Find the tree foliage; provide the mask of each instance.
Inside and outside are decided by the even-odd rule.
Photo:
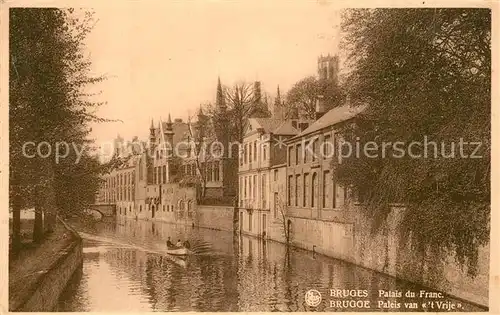
[[[76,149],[80,150],[91,143],[88,139],[90,131],[88,123],[94,121],[105,121],[96,116],[95,109],[103,103],[94,101],[85,91],[86,86],[105,80],[102,76],[94,77],[90,75],[90,61],[83,54],[83,39],[91,31],[92,13],[83,11],[75,13],[73,9],[30,8],[12,8],[10,12],[10,31],[9,35],[11,64],[9,69],[10,93],[9,121],[10,125],[10,204],[14,212],[13,232],[15,247],[19,242],[17,229],[19,222],[18,214],[21,208],[29,207],[40,203],[45,213],[47,231],[53,230],[57,208],[69,203],[76,210],[83,206],[82,200],[90,201],[89,196],[96,187],[95,182],[99,170],[89,152],[84,150],[78,166],[76,160],[77,154]],[[29,157],[23,154],[23,145],[29,142],[36,143],[47,142],[52,150],[48,158],[42,158],[39,154]],[[63,142],[69,144],[68,155],[63,162],[56,160],[54,155],[57,144]],[[35,188],[40,188],[36,196],[45,200],[34,200]],[[38,219],[34,224],[40,224]]]
[[[391,203],[401,202],[408,206],[400,232],[411,239],[411,243],[424,252],[430,247],[455,252],[458,260],[471,274],[475,273],[478,246],[488,242],[490,209],[490,110],[491,62],[490,42],[491,36],[491,11],[486,9],[354,9],[344,12],[342,28],[345,35],[342,48],[349,52],[349,67],[353,70],[348,74],[345,86],[354,102],[367,104],[367,110],[358,119],[357,124],[344,127],[343,134],[347,141],[359,141],[362,146],[369,141],[392,143],[400,140],[407,146],[414,140],[424,145],[412,147],[414,156],[427,153],[427,158],[410,158],[407,153],[402,159],[391,156],[372,158],[363,155],[344,159],[336,168],[336,175],[344,184],[356,187],[366,201],[366,207],[375,218],[384,219],[389,212]],[[479,158],[461,158],[458,146],[460,139],[467,143],[480,142]],[[448,155],[454,142],[456,156],[447,158],[441,154],[442,142]],[[463,146],[465,155],[470,156],[476,145]],[[425,143],[436,142],[438,155],[434,156],[434,144],[425,147]]]
[[[287,110],[286,117],[290,117],[293,116],[294,112],[299,113],[303,117],[307,119],[316,119],[316,106],[318,95],[322,95],[328,110],[329,109],[340,105],[343,98],[341,91],[338,85],[332,80],[317,79],[315,76],[308,76],[295,83],[286,95]]]

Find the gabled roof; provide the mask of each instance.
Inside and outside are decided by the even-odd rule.
[[[366,109],[366,105],[350,106],[352,105],[343,105],[332,109],[326,113],[319,119],[313,123],[307,128],[302,132],[293,138],[298,138],[317,131],[327,127],[350,119],[362,112]]]
[[[274,118],[249,118],[249,123],[254,128],[262,128],[265,133],[272,133],[278,135],[295,135],[299,133],[299,130],[293,127],[291,120],[278,119]]]

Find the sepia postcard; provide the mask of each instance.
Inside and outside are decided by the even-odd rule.
[[[498,265],[499,216],[493,210],[499,201],[495,192],[495,129],[498,136],[498,1],[402,1],[398,2],[288,1],[9,1],[1,2],[1,144],[3,213],[1,246],[5,251],[0,277],[1,313],[5,312],[500,312],[500,269]]]

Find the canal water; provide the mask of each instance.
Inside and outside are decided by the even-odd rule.
[[[117,221],[103,222],[88,225],[72,222],[84,239],[83,266],[75,274],[60,300],[58,310],[63,311],[424,311],[440,311],[426,303],[431,301],[459,305],[459,311],[484,311],[462,301],[457,301],[447,297],[433,300],[414,298],[389,298],[379,297],[379,290],[405,293],[409,291],[417,293],[421,290],[429,290],[357,266],[299,249],[288,249],[282,244],[226,232],[158,222],[128,220],[122,219]],[[184,259],[165,254],[165,241],[169,235],[175,243],[178,239],[190,241],[193,253]],[[323,298],[318,306],[309,306],[304,296],[311,289],[317,290]],[[330,296],[332,290],[342,289],[345,294],[358,292],[356,297],[339,298]],[[363,308],[368,302],[370,309]],[[416,305],[417,309],[409,308]]]

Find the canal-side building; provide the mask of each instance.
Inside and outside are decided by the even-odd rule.
[[[269,118],[249,118],[242,146],[243,150],[239,162],[239,229],[241,233],[267,238],[270,232],[270,225],[274,225],[280,217],[276,213],[280,200],[279,193],[285,189],[277,183],[284,183],[284,170],[286,159],[286,148],[285,141],[301,132],[299,127],[306,128],[309,123],[296,120],[288,120]]]
[[[200,203],[228,205],[234,205],[237,189],[238,152],[239,146],[230,144],[229,140],[230,138],[229,131],[227,127],[229,123],[227,110],[220,80],[218,80],[214,117],[210,118],[204,113],[201,106],[197,114],[197,121],[189,123],[189,131],[185,134],[184,139],[185,143],[191,144],[182,159],[181,179],[180,185],[198,185],[198,199]],[[200,182],[200,175],[203,179]]]
[[[365,108],[345,105],[332,109],[300,133],[287,141],[286,191],[287,217],[290,222],[291,239],[296,244],[304,248],[321,247],[338,249],[339,253],[352,250],[353,242],[353,230],[354,218],[348,210],[351,201],[348,189],[339,184],[333,174],[333,166],[332,159],[337,158],[338,138],[337,132],[343,125],[351,122]]]
[[[210,119],[200,110],[197,116],[198,120],[185,122],[181,119],[172,120],[169,114],[166,122],[160,119],[157,125],[151,120],[148,143],[136,142],[140,148],[130,148],[119,135],[115,141],[114,167],[103,178],[104,180],[97,197],[97,203],[117,204],[117,216],[175,222],[181,220],[191,224],[194,217],[196,205],[201,203],[230,205],[234,206],[237,190],[238,146],[233,147],[233,153],[229,149],[226,107],[219,79],[217,89],[216,106],[217,114],[214,119]],[[208,144],[216,143],[220,150],[211,150],[209,146],[200,160],[192,146],[198,141],[197,137]],[[202,128],[212,128],[214,132],[203,137]],[[197,175],[198,165],[204,180],[204,185],[201,185]]]

